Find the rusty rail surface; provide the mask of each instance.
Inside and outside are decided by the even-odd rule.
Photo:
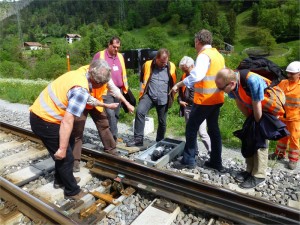
[[[92,161],[92,167],[91,171],[96,173],[103,174],[111,178],[115,178],[117,174],[123,174],[125,177],[122,182],[153,193],[172,200],[213,214],[232,221],[243,224],[299,224],[300,215],[298,210],[290,207],[270,202],[265,200],[242,194],[226,189],[207,184],[201,183],[176,174],[150,167],[119,157],[85,148],[83,148],[83,153],[88,161]],[[30,131],[19,128],[0,122],[0,128],[8,129],[35,137],[34,134]]]
[[[71,220],[59,212],[54,208],[43,202],[10,182],[6,180],[2,177],[0,177],[0,197],[7,201],[11,202],[16,205],[19,211],[30,218],[35,221],[39,221],[39,223],[44,224],[77,224],[75,221]]]

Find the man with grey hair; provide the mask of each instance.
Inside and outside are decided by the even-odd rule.
[[[200,126],[206,118],[208,131],[211,141],[211,146],[210,161],[205,162],[204,166],[218,170],[221,173],[225,173],[226,169],[222,165],[222,160],[221,156],[222,150],[222,144],[218,121],[220,109],[224,102],[224,93],[217,88],[214,81],[216,75],[219,70],[225,67],[225,61],[222,55],[216,49],[211,47],[212,41],[212,35],[210,31],[202,29],[195,36],[195,48],[198,53],[195,68],[190,72],[190,76],[187,77],[182,81],[174,85],[172,89],[173,92],[177,92],[180,87],[186,86],[190,88],[194,86],[195,93],[194,94],[194,102],[186,128],[186,143],[181,162],[175,162],[174,167],[178,169],[189,168],[196,168],[196,159],[195,161],[197,146],[197,132]]]
[[[87,72],[88,66],[79,68],[79,69],[65,73],[50,83],[41,93],[30,108],[30,122],[32,131],[41,139],[51,156],[55,162],[55,172],[54,187],[64,187],[64,193],[66,198],[77,200],[86,195],[77,184],[80,179],[75,179],[73,172],[73,166],[74,160],[72,152],[74,144],[74,139],[71,135],[75,117],[80,117],[88,102],[93,102],[93,106],[103,106],[102,102],[93,99],[89,92],[90,87],[96,88],[100,81],[109,81],[110,71],[105,62],[95,63],[93,61],[89,67],[89,72]]]
[[[179,116],[184,116],[185,118],[186,124],[187,122],[192,109],[194,94],[194,89],[193,87],[189,88],[184,87],[180,87],[178,93],[178,102],[180,105]],[[185,56],[180,60],[179,67],[184,73],[181,78],[181,82],[183,80],[190,75],[191,70],[194,68],[194,61],[191,57]],[[199,135],[204,145],[208,152],[209,154],[211,150],[211,145],[210,138],[207,132],[207,127],[206,120],[204,120],[199,129]]]
[[[80,165],[82,146],[83,133],[85,124],[88,114],[90,115],[94,122],[98,131],[98,133],[104,147],[104,151],[110,154],[117,155],[116,146],[116,142],[110,129],[109,122],[106,111],[102,108],[109,109],[116,109],[119,105],[119,103],[108,103],[103,101],[103,97],[108,91],[117,99],[124,103],[130,113],[134,112],[134,107],[129,103],[121,93],[120,89],[117,87],[115,85],[111,78],[111,69],[109,65],[104,59],[93,60],[90,66],[83,67],[84,71],[89,67],[88,72],[86,75],[90,83],[90,94],[94,97],[90,97],[87,103],[87,105],[80,117],[75,118],[74,127],[72,134],[75,139],[75,143],[73,151],[74,161],[73,172],[80,172]],[[98,69],[102,73],[97,73]]]

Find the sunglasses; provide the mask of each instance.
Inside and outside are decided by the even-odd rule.
[[[227,84],[221,88],[217,88],[220,90],[224,91],[230,83]]]

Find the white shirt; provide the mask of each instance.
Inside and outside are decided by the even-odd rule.
[[[195,66],[190,73],[190,75],[183,80],[183,83],[189,88],[193,87],[195,83],[196,83],[202,80],[205,76],[210,66],[210,59],[206,54],[202,54],[200,53],[197,57],[196,61]],[[212,46],[210,45],[204,45],[200,52],[204,50],[205,49],[212,48]]]

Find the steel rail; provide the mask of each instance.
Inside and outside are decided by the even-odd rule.
[[[246,224],[299,224],[300,215],[298,210],[290,207],[273,203],[265,200],[242,194],[226,189],[207,184],[201,183],[185,177],[139,164],[129,160],[104,153],[94,151],[83,147],[83,154],[96,160],[95,168],[102,168],[107,171],[124,174],[125,178],[124,180],[131,184],[135,184],[137,187],[146,189],[147,191],[151,191],[158,195],[163,196],[184,204],[189,205],[239,223]],[[0,122],[0,126],[18,132],[27,133],[32,136],[33,133],[27,130],[6,124]]]
[[[96,160],[96,168],[103,168],[104,170],[111,171],[125,175],[129,184],[151,191],[156,194],[176,201],[184,204],[189,205],[239,223],[246,224],[299,224],[299,211],[293,208],[277,204],[251,196],[240,194],[230,190],[194,181],[185,177],[139,164],[132,161],[104,153],[96,152],[94,150],[83,148],[83,153]]]
[[[51,222],[51,224],[77,224],[76,222],[68,218],[62,214],[52,207],[33,196],[28,193],[17,186],[6,180],[2,177],[0,177],[0,188],[1,198],[8,200],[12,200],[13,198],[13,203],[17,205],[19,210],[25,214],[29,210],[24,208],[30,208],[30,213],[34,214],[39,216],[40,221],[46,220]],[[29,217],[31,215],[26,215]],[[32,219],[37,219],[36,217]],[[1,196],[4,195],[6,196]]]

